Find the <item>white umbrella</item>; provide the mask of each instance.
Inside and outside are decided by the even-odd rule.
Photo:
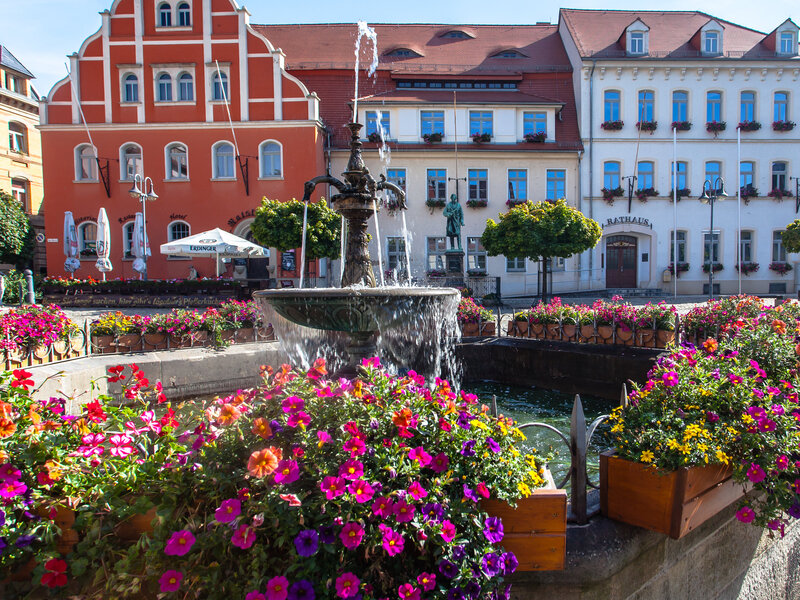
[[[65,270],[69,272],[71,276],[80,266],[80,261],[76,258],[78,254],[78,246],[77,235],[73,216],[71,211],[66,211],[64,221],[64,233],[63,248],[66,259],[64,265]]]
[[[98,215],[97,228],[96,251],[98,259],[96,262],[96,266],[99,271],[103,273],[103,280],[105,281],[106,277],[105,273],[112,271],[113,267],[110,258],[110,228],[105,208],[101,208]]]
[[[135,215],[134,229],[132,243],[132,253],[135,258],[132,266],[134,270],[143,275],[146,271],[146,263],[144,258],[151,255],[150,245],[145,232],[143,216],[141,212],[137,212]]]
[[[222,230],[217,228],[160,245],[160,250],[162,254],[182,256],[203,256],[216,258],[216,274],[219,275],[219,257],[251,257],[264,255],[264,248],[245,239]]]

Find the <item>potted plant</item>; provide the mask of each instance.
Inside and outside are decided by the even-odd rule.
[[[758,189],[751,184],[744,185],[740,189],[740,195],[747,205],[751,198],[758,197],[759,193]]]
[[[597,332],[595,326],[595,313],[593,308],[584,305],[578,306],[578,323],[580,327],[580,334],[579,341],[583,341],[593,343],[597,343]]]
[[[379,144],[383,142],[383,138],[382,138],[380,133],[378,132],[373,132],[368,135],[368,138],[367,138],[369,142]]]
[[[463,336],[494,335],[494,316],[492,312],[475,302],[473,298],[465,297],[460,300],[457,315],[457,319],[461,327]]]
[[[772,124],[772,130],[780,132],[785,132],[793,130],[796,124],[792,121],[786,120],[780,121],[774,121]]]
[[[743,121],[738,124],[739,129],[744,132],[751,132],[759,130],[762,126],[760,122],[756,121]]]
[[[678,131],[687,131],[691,129],[692,125],[691,121],[672,121],[671,128]]]
[[[636,190],[636,195],[639,201],[646,202],[649,197],[654,197],[658,196],[658,192],[654,188],[650,187],[651,188],[644,188]]]
[[[677,191],[677,201],[679,201],[683,198],[691,196],[691,190],[688,188],[679,188]],[[671,199],[676,197],[675,190],[674,188],[670,190],[669,197]]]
[[[509,198],[506,202],[506,205],[511,208],[525,203],[528,200],[526,199]]]
[[[705,262],[702,267],[703,272],[707,274],[711,269],[715,273],[723,270],[724,267],[722,263],[716,262],[713,263],[713,266],[706,262]]]
[[[422,136],[424,142],[429,144],[441,142],[443,138],[443,134],[438,132],[434,133],[427,133]]]
[[[618,131],[622,129],[625,123],[621,120],[609,120],[601,123],[601,128],[606,131]]]
[[[636,126],[640,131],[648,132],[652,135],[657,128],[657,121],[637,121]]]
[[[779,201],[783,199],[783,198],[787,198],[792,197],[792,193],[787,190],[779,188],[774,188],[767,194],[774,199]]]
[[[680,277],[680,274],[689,270],[690,265],[686,262],[678,262],[677,274],[673,263],[670,263],[667,268],[669,272],[677,277]]]
[[[604,201],[610,205],[613,205],[615,198],[624,196],[624,191],[622,187],[617,187],[612,189],[602,188],[601,193]]]
[[[547,135],[544,131],[533,133],[528,133],[524,135],[524,140],[528,143],[542,143],[546,141]]]
[[[768,268],[782,276],[792,270],[792,266],[790,263],[781,261],[774,261],[776,262],[771,262]]]
[[[487,143],[491,141],[492,137],[491,133],[476,133],[471,136],[473,143],[479,144],[482,143]]]
[[[710,121],[706,123],[706,131],[714,134],[715,138],[718,133],[724,131],[726,128],[726,121]]]
[[[426,206],[430,208],[443,208],[446,204],[446,200],[442,198],[427,198],[425,202]]]
[[[488,206],[488,199],[482,198],[471,198],[466,201],[466,205],[471,208],[480,208]]]
[[[529,315],[529,311],[519,311],[514,314],[512,319],[508,325],[508,335],[515,337],[528,337]]]
[[[759,270],[759,264],[755,262],[741,262],[735,265],[736,270],[746,276]]]

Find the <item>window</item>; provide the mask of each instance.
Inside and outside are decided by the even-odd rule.
[[[407,48],[397,48],[386,53],[385,56],[390,57],[400,57],[405,58],[422,56],[414,51]]]
[[[263,142],[260,147],[259,157],[260,173],[260,177],[264,178],[277,177],[282,177],[281,145],[276,142]]]
[[[178,78],[178,100],[183,101],[194,101],[193,80],[192,75],[188,73],[183,73]]]
[[[471,136],[475,135],[484,134],[492,135],[493,116],[491,111],[469,111],[469,132]]]
[[[740,122],[751,122],[756,120],[755,117],[756,112],[755,105],[756,96],[755,92],[749,91],[743,91],[740,96]]]
[[[139,96],[138,77],[133,74],[128,74],[124,80],[124,93],[123,91],[124,102],[129,102],[134,103],[139,102]]]
[[[603,187],[609,190],[612,190],[620,187],[620,174],[621,170],[619,162],[607,161],[604,165],[603,181],[604,183]]]
[[[639,116],[638,120],[641,122],[652,122],[654,119],[654,91],[644,90],[639,92],[638,97],[638,102],[639,108],[638,112]]]
[[[480,237],[467,237],[467,267],[468,271],[480,271],[486,273],[487,253],[482,244]]]
[[[508,199],[517,202],[522,202],[527,201],[527,169],[508,169]]]
[[[739,254],[740,258],[739,262],[752,262],[752,252],[753,232],[743,230],[740,234],[740,249]]]
[[[791,32],[781,32],[779,40],[779,53],[786,55],[792,55],[796,54],[796,44],[794,40],[794,34]]]
[[[407,273],[407,264],[406,257],[405,242],[403,237],[397,237],[387,236],[386,240],[387,250],[387,265],[389,271],[394,271],[404,277]]]
[[[135,223],[133,221],[126,223],[123,227],[123,258],[128,259],[133,259],[133,253],[132,249],[133,245],[133,239],[134,229]]]
[[[158,78],[158,88],[157,97],[159,102],[168,102],[173,100],[172,87],[172,79],[170,75],[166,73],[162,73]]]
[[[740,188],[753,187],[754,185],[754,162],[744,162],[744,161],[740,163]]]
[[[169,4],[165,2],[159,5],[158,10],[158,21],[160,27],[170,27],[172,24],[172,15],[171,8]]]
[[[94,181],[97,179],[96,164],[96,159],[94,149],[88,145],[81,145],[76,148],[75,163],[75,172],[76,180],[85,181]]]
[[[427,257],[427,269],[430,271],[434,270],[443,271],[445,270],[445,265],[446,237],[428,237],[426,241]]]
[[[120,176],[122,180],[133,180],[136,174],[142,174],[142,151],[140,147],[134,144],[129,144],[122,147],[120,159]]]
[[[188,152],[186,147],[182,144],[173,144],[168,146],[167,157],[168,162],[167,171],[167,179],[173,180],[184,179],[188,179]]]
[[[514,257],[506,257],[506,271],[510,273],[515,272],[526,272],[526,262],[524,257],[520,258]]]
[[[644,32],[630,32],[630,41],[629,54],[644,54],[644,40],[645,36]]]
[[[234,148],[232,144],[226,142],[222,142],[213,147],[213,177],[216,179],[231,179],[235,178],[234,163]]]
[[[678,161],[676,174],[677,182],[676,188],[680,190],[688,189],[687,180],[688,162]],[[671,163],[670,168],[672,169],[675,163]],[[672,170],[670,172],[670,179],[672,179]]]
[[[373,134],[377,134],[383,139],[388,139],[390,136],[390,113],[387,111],[366,111],[366,136],[368,137]]]
[[[547,133],[547,116],[545,112],[525,112],[523,115],[523,135],[527,135],[539,133]]]
[[[774,95],[774,121],[788,121],[789,117],[788,112],[788,105],[789,95],[785,92],[776,92]]]
[[[191,26],[191,10],[189,4],[184,1],[177,6],[178,25],[182,27],[186,27]]]
[[[212,82],[212,99],[215,101],[223,101],[229,99],[228,90],[228,76],[224,73],[217,72],[213,75]]]
[[[472,38],[468,34],[462,31],[456,30],[447,31],[444,35],[440,36],[444,38],[461,39],[467,39]]]
[[[672,98],[672,120],[679,122],[688,121],[688,93],[684,91],[674,91]]]
[[[705,172],[704,176],[706,181],[710,182],[710,186],[716,185],[717,179],[721,177],[721,163],[717,161],[709,161],[705,163]]]
[[[77,227],[77,234],[79,254],[81,258],[94,257],[96,256],[96,249],[97,227],[96,223],[89,221],[91,222],[84,222]]]
[[[421,111],[421,134],[424,135],[437,134],[444,135],[444,111]]]
[[[10,91],[18,93],[24,95],[26,94],[24,80],[20,77],[14,75],[6,71],[6,88]]]
[[[649,161],[640,161],[638,164],[638,189],[641,190],[654,189],[654,163]]]
[[[566,197],[566,176],[564,170],[547,170],[546,175],[546,200],[556,200]]]
[[[720,54],[720,34],[715,31],[706,31],[703,42],[703,52],[706,54]]]
[[[772,262],[786,262],[786,250],[783,244],[782,237],[782,231],[773,231],[772,248]]]
[[[686,240],[687,232],[682,230],[678,230],[676,235],[677,239],[677,251],[678,255],[677,259],[678,263],[686,262]],[[672,232],[670,232],[670,242],[671,240],[670,249],[669,262],[672,263],[675,255],[675,240]]]
[[[772,190],[785,190],[787,181],[787,163],[783,162],[772,162]]]
[[[20,203],[24,210],[28,211],[28,181],[22,178],[11,178],[11,194],[14,199]]]
[[[719,242],[720,234],[716,231],[713,232],[713,241],[712,237],[707,230],[703,233],[704,245],[703,264],[708,264],[709,260],[709,252],[712,251],[712,262],[716,263],[719,262]]]
[[[503,58],[524,58],[525,56],[520,52],[516,50],[506,50],[498,53],[494,55],[494,57]]]
[[[604,92],[604,121],[615,121],[620,120],[620,92],[615,90],[608,90]]]
[[[27,130],[25,126],[19,123],[13,122],[9,122],[9,148],[11,151],[20,153],[27,154],[27,143],[26,134]]]
[[[190,233],[190,228],[189,224],[183,221],[173,221],[168,228],[168,241],[170,242],[189,237]]]
[[[446,201],[446,170],[442,169],[427,169],[427,185],[428,193],[427,198],[430,200],[435,200]]]
[[[387,181],[393,183],[399,187],[405,192],[406,190],[406,169],[402,168],[389,168],[386,173]],[[392,191],[387,191],[388,198],[396,203],[398,200]]]
[[[721,112],[722,108],[722,93],[716,91],[707,93],[707,122],[722,121],[722,116]]]
[[[485,169],[468,169],[468,199],[472,201],[488,202],[488,171]]]

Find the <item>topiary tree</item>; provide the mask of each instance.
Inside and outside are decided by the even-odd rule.
[[[513,258],[526,258],[542,261],[544,278],[541,290],[542,301],[547,300],[547,277],[549,262],[552,257],[561,257],[566,258],[594,247],[601,238],[602,232],[597,222],[584,216],[580,211],[567,205],[566,201],[562,199],[554,202],[547,201],[534,203],[530,201],[513,207],[507,212],[499,215],[499,223],[489,219],[481,239],[484,246],[490,256],[502,255]]]
[[[251,226],[253,237],[256,242],[267,247],[274,247],[283,252],[301,247],[304,203],[296,200],[282,202],[264,198],[261,206],[257,209],[255,219]],[[341,217],[327,206],[326,201],[322,200],[316,203],[308,203],[306,250],[306,259],[328,258],[337,259],[340,254]]]
[[[788,225],[781,235],[782,241],[785,248],[788,252],[800,252],[800,219],[797,219]]]
[[[26,268],[32,255],[33,247],[33,233],[29,218],[26,214],[20,202],[4,191],[0,191],[0,262],[13,264],[20,268]]]

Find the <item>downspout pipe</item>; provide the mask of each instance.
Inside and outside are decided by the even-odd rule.
[[[594,102],[593,77],[597,62],[593,59],[589,80],[589,148],[588,152],[589,168],[588,196],[589,212],[589,218],[593,218],[593,185],[594,181],[593,142],[594,112]],[[589,252],[589,289],[592,289],[592,281],[594,274],[594,253],[592,249]]]

